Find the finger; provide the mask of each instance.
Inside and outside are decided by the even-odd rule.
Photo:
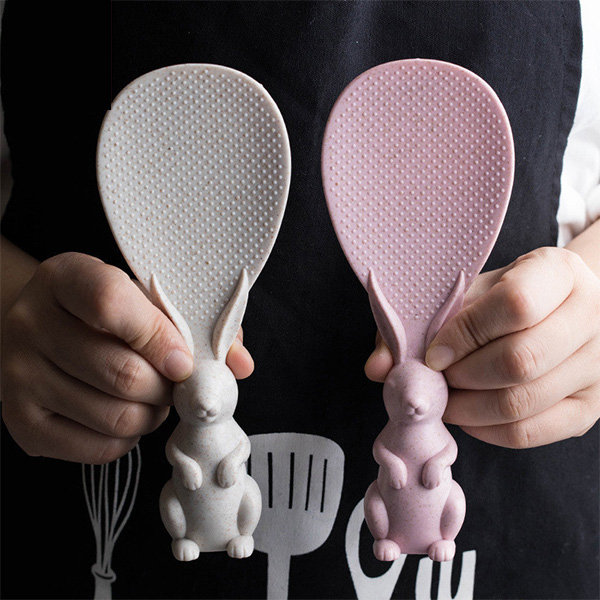
[[[488,426],[519,421],[543,412],[563,399],[591,386],[598,380],[597,358],[600,354],[600,345],[596,342],[587,344],[561,364],[542,377],[531,382],[506,388],[490,390],[471,390],[451,389],[444,417],[445,422],[463,426]]]
[[[568,397],[538,415],[513,423],[484,427],[470,426],[462,427],[465,432],[482,441],[495,445],[516,449],[531,448],[582,435],[592,427],[600,416],[600,386],[596,386],[578,394],[574,397]]]
[[[254,362],[248,350],[242,344],[238,338],[235,339],[227,355],[226,362],[229,367],[237,379],[243,379],[251,375],[254,369]]]
[[[575,291],[562,305],[543,321],[532,327],[503,337],[491,342],[448,367],[445,374],[450,386],[463,389],[491,389],[508,387],[537,379],[564,361],[596,335],[597,327],[581,327],[582,323],[593,322],[595,318],[587,304]]]
[[[163,375],[174,381],[181,381],[191,374],[193,361],[185,341],[173,323],[155,306],[145,296],[123,271],[82,254],[70,254],[57,257],[50,267],[53,292],[59,304],[72,314],[91,326],[108,331],[124,341],[147,360]]]
[[[31,456],[42,456],[76,462],[99,464],[110,462],[124,455],[136,445],[140,438],[124,439],[107,436],[38,406],[38,405],[21,398],[19,402],[11,403],[7,406],[3,402],[2,411],[9,431],[17,443]]]
[[[389,349],[383,340],[378,330],[375,343],[375,348],[367,360],[364,368],[366,376],[371,380],[377,382],[383,383],[393,365],[393,358]],[[480,274],[470,287],[464,301],[465,306],[473,302],[480,296],[486,292],[498,281],[501,276],[509,267],[504,268]]]
[[[367,360],[364,368],[366,376],[371,380],[377,382],[383,382],[393,366],[393,358],[389,349],[378,332],[376,333],[376,344],[374,350]]]
[[[502,275],[510,269],[511,265],[505,267],[479,274],[473,281],[466,292],[463,304],[463,308],[472,303],[488,291],[501,279]]]
[[[575,280],[575,272],[569,252],[554,248],[542,248],[517,259],[512,265],[489,290],[463,309],[458,314],[443,325],[427,351],[426,362],[433,369],[442,370],[495,339],[536,325],[562,304],[572,291]]]
[[[30,366],[37,376],[20,393],[27,401],[34,402],[44,409],[61,415],[105,435],[126,439],[137,437],[154,431],[167,417],[170,408],[164,406],[160,407],[124,400],[110,396],[78,380],[59,370],[56,366],[40,356],[36,359],[31,358]]]
[[[57,414],[49,413],[45,418],[40,420],[34,429],[37,433],[39,441],[34,443],[34,447],[38,447],[37,455],[64,460],[90,464],[102,464],[114,461],[133,449],[139,441],[139,437],[131,439],[123,439],[104,435]]]
[[[38,338],[39,350],[43,354],[63,372],[110,395],[123,399],[158,405],[171,405],[172,382],[161,375],[151,364],[122,341],[110,334],[90,327],[57,305],[48,308],[44,335]]]

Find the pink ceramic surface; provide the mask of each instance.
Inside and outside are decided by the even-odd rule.
[[[464,520],[465,505],[462,490],[451,478],[450,466],[456,458],[456,444],[440,420],[447,402],[447,386],[443,376],[428,369],[423,361],[426,348],[445,320],[460,310],[465,290],[482,268],[496,240],[510,197],[514,167],[514,150],[509,122],[501,103],[489,85],[470,71],[453,64],[433,60],[413,59],[382,64],[361,74],[343,91],[331,112],[323,140],[322,170],[325,193],[332,221],[347,259],[368,292],[377,326],[393,354],[395,365],[384,383],[384,400],[390,420],[375,443],[374,456],[380,467],[378,479],[368,490],[365,500],[366,520],[375,538],[375,555],[382,560],[393,560],[401,553],[427,553],[435,560],[449,560],[454,554],[454,539]]]

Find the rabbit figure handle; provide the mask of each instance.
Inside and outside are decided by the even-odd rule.
[[[251,451],[249,439],[233,418],[238,396],[237,381],[225,362],[227,353],[239,330],[248,299],[249,285],[247,271],[243,269],[231,298],[221,313],[212,333],[212,345],[209,353],[203,352],[202,346],[194,343],[192,331],[181,315],[168,299],[156,277],[152,276],[151,289],[154,300],[171,319],[178,328],[194,355],[194,370],[188,379],[174,386],[173,401],[180,419],[166,446],[167,459],[173,468],[173,475],[163,488],[160,500],[161,518],[172,539],[172,550],[176,559],[183,561],[195,560],[203,552],[226,551],[233,558],[244,558],[250,555],[254,548],[253,534],[261,514],[261,496],[257,483],[246,473],[246,464]]]
[[[442,421],[448,398],[448,386],[442,373],[428,369],[423,359],[425,349],[446,320],[458,312],[463,302],[465,285],[464,271],[460,272],[449,296],[430,323],[425,335],[416,340],[409,340],[402,321],[380,288],[374,270],[369,270],[367,289],[373,314],[380,333],[392,353],[394,364],[384,381],[383,398],[389,420],[373,445],[373,455],[379,466],[378,479],[372,483],[365,496],[365,520],[375,540],[373,548],[376,559],[387,561],[397,560],[401,554],[428,554],[432,560],[445,561],[454,557],[456,547],[454,540],[464,521],[466,505],[462,488],[453,481],[450,468],[457,456],[457,445]]]

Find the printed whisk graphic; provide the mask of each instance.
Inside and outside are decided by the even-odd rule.
[[[92,567],[95,583],[94,600],[110,600],[112,596],[112,583],[116,580],[116,575],[111,566],[112,556],[115,544],[132,512],[137,492],[141,467],[141,453],[138,445],[125,456],[111,463],[100,465],[82,465],[83,488],[88,511],[92,524],[96,545],[96,561]]]

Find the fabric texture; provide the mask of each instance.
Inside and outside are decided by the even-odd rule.
[[[580,2],[583,38],[582,65],[581,84],[573,126],[569,134],[567,145],[565,150],[561,180],[561,194],[557,217],[559,225],[558,245],[563,246],[592,223],[600,217],[600,112],[597,108],[600,104],[600,4],[592,0],[584,0]]]
[[[45,2],[33,11],[26,3],[8,2],[3,20],[2,87],[7,136],[13,157],[14,191],[2,224],[4,235],[41,260],[62,251],[83,251],[126,269],[102,211],[95,183],[95,148],[99,126],[112,98],[131,80],[155,68],[188,61],[221,64],[243,71],[264,85],[281,109],[291,140],[293,172],[287,211],[274,251],[252,291],[244,323],[246,343],[255,358],[256,372],[242,383],[236,418],[249,435],[283,432],[317,435],[334,442],[345,454],[339,508],[326,541],[314,551],[290,559],[289,596],[293,598],[428,598],[443,577],[419,556],[408,556],[399,573],[383,578],[388,567],[371,558],[371,539],[356,510],[377,469],[371,454],[372,443],[386,421],[380,386],[365,379],[362,367],[373,346],[375,328],[366,294],[346,262],[329,221],[320,180],[320,149],[324,125],[333,103],[346,84],[366,69],[388,61],[419,57],[452,61],[477,73],[496,90],[507,111],[514,133],[516,156],[515,184],[504,226],[485,269],[498,268],[536,247],[556,244],[560,176],[566,140],[573,121],[581,72],[581,33],[578,4],[571,2],[121,2],[75,6]],[[598,425],[585,436],[536,449],[514,451],[486,445],[452,427],[460,452],[452,473],[466,493],[467,519],[457,541],[458,549],[446,598],[461,586],[466,598],[589,598],[598,597]],[[81,466],[26,456],[3,430],[3,596],[13,598],[92,597],[94,580],[89,570],[97,556],[82,489]],[[184,565],[171,558],[170,541],[158,515],[158,495],[171,473],[163,448],[176,420],[172,415],[164,426],[141,441],[142,463],[136,504],[112,554],[112,595],[124,598],[265,598],[270,557],[259,551],[245,561],[229,560],[223,553],[201,555],[200,560]],[[22,576],[25,561],[31,575]]]

